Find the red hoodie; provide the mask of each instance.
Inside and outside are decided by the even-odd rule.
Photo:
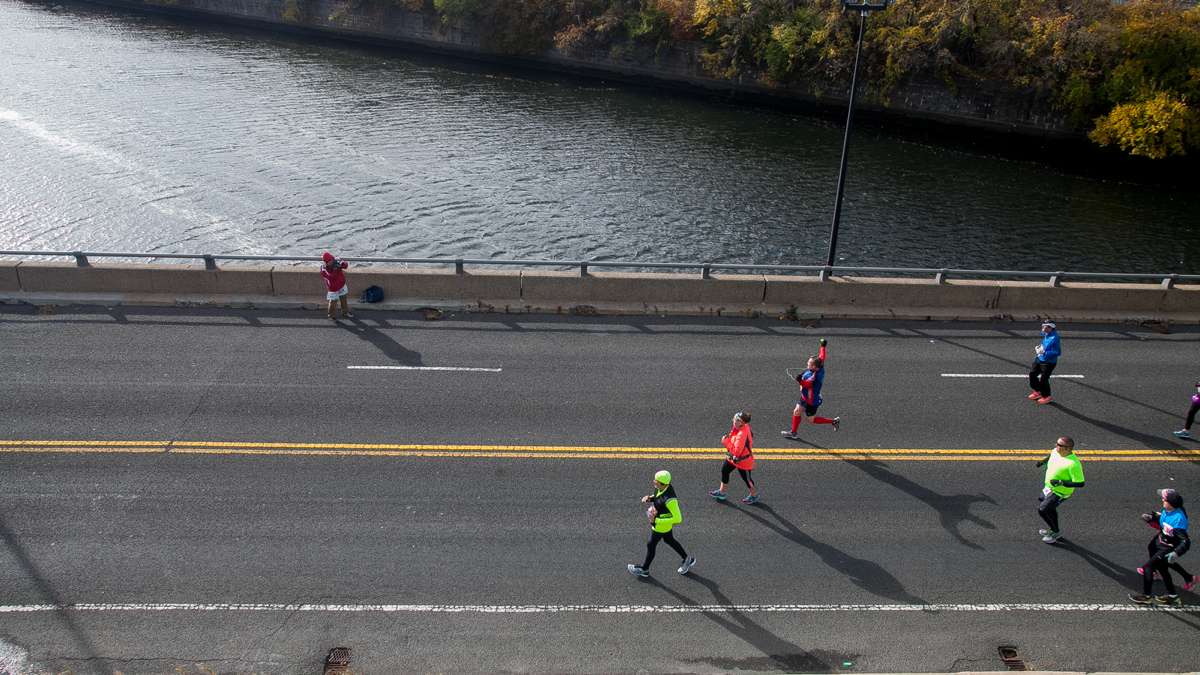
[[[739,429],[733,427],[723,441],[728,453],[734,458],[729,460],[737,469],[752,470],[754,465],[754,458],[752,452],[752,431],[748,422]]]
[[[336,292],[346,285],[344,269],[348,268],[348,263],[344,261],[338,261],[330,252],[324,252],[322,257],[324,262],[320,272],[323,279],[329,292]],[[330,267],[335,260],[341,264]]]

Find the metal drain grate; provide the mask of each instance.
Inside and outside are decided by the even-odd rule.
[[[1024,661],[1018,654],[1017,648],[1012,646],[1000,646],[998,649],[1001,660],[1010,671],[1025,671],[1029,669]]]
[[[347,647],[336,647],[331,649],[325,661],[324,675],[339,675],[349,673],[349,668],[351,657],[351,650]]]

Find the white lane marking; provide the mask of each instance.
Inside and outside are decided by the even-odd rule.
[[[1015,603],[967,604],[774,604],[698,605],[447,605],[425,604],[307,604],[239,603],[157,603],[135,604],[109,603],[77,603],[73,604],[0,605],[0,614],[74,611],[79,612],[148,612],[171,611],[210,612],[331,612],[343,613],[532,614],[573,613],[598,614],[643,614],[752,613],[911,612],[1121,612],[1158,611],[1200,613],[1200,606],[1170,607],[1141,606],[1129,603],[1115,604]]]
[[[502,372],[502,368],[464,367],[401,366],[347,366],[348,369],[355,370],[401,370],[424,371],[448,371],[471,372]]]
[[[981,373],[973,374],[967,373],[942,373],[940,377],[963,378],[1027,378],[1029,374],[1013,374]],[[1068,378],[1073,379],[1084,379],[1085,376],[1081,374],[1053,374],[1051,378],[1056,379]]]

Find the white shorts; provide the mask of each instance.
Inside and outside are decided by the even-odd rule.
[[[337,291],[331,291],[327,292],[327,301],[333,301],[337,300],[341,297],[348,295],[348,285],[344,285],[341,289]]]

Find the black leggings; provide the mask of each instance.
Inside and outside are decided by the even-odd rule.
[[[1200,403],[1192,403],[1186,417],[1185,430],[1190,430],[1195,420],[1198,411],[1200,411]]]
[[[1065,499],[1052,492],[1050,494],[1043,496],[1039,504],[1038,513],[1047,524],[1052,532],[1059,533],[1059,521],[1057,508]]]
[[[1146,547],[1151,558],[1143,566],[1143,594],[1150,595],[1152,590],[1153,578],[1156,571],[1162,577],[1167,595],[1176,595],[1177,591],[1170,573],[1172,566],[1165,561],[1166,550],[1160,548],[1158,542],[1158,534]],[[1190,579],[1184,578],[1185,583]]]
[[[672,532],[660,533],[652,530],[650,538],[646,544],[647,551],[646,556],[642,565],[642,570],[648,570],[655,557],[656,549],[659,541],[663,540],[680,555],[684,559],[688,558],[686,552],[674,537]]]
[[[721,475],[721,482],[728,485],[733,470],[736,468],[733,463],[727,461],[723,463]],[[755,490],[752,476],[752,470],[737,469],[738,473],[751,491]]]
[[[1029,384],[1031,389],[1038,392],[1044,397],[1048,397],[1051,395],[1050,376],[1056,365],[1055,363],[1042,362],[1034,359],[1029,375]]]

